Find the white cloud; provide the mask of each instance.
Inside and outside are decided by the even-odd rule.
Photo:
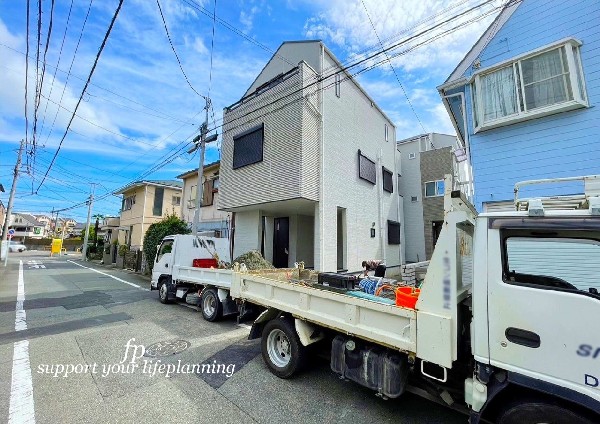
[[[315,17],[307,19],[304,29],[307,38],[320,38],[337,45],[343,49],[349,57],[359,58],[363,56],[372,54],[380,50],[379,39],[386,48],[405,41],[411,37],[465,11],[477,3],[473,0],[461,1],[450,4],[436,0],[414,0],[398,2],[390,2],[386,0],[363,0],[350,0],[330,0],[321,3],[323,10]],[[455,26],[480,17],[483,12],[492,10],[493,6],[488,6],[469,13],[399,46],[389,51],[389,55],[399,55],[393,59],[393,64],[407,71],[418,69],[441,68],[445,70],[451,66],[455,66],[473,44],[476,39],[489,24],[497,12],[481,20],[468,24],[464,28],[451,33],[445,33]],[[368,64],[373,64],[386,59],[382,54]],[[427,41],[433,37],[441,37],[433,41]]]
[[[244,31],[247,33],[251,31],[253,26],[255,16],[259,10],[258,6],[254,5],[248,11],[241,9],[239,19],[244,28]]]

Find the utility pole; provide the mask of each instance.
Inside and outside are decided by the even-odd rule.
[[[200,133],[200,138],[198,142],[198,136],[194,141],[197,145],[188,153],[191,153],[200,148],[200,155],[198,171],[198,179],[196,195],[196,205],[192,227],[192,234],[196,236],[199,229],[200,218],[202,203],[204,162],[205,152],[205,145],[216,140],[217,138],[217,133],[207,138],[208,128],[208,117],[210,105],[210,98],[204,97],[206,102],[205,109],[206,110],[205,121],[201,126]]]
[[[92,187],[90,197],[89,195],[88,208],[87,219],[86,223],[84,241],[82,251],[83,256],[83,260],[86,261],[87,259],[87,246],[88,242],[89,232],[91,217],[92,208],[94,195],[95,184],[92,183]]]
[[[7,236],[9,223],[12,211],[13,203],[16,190],[17,182],[19,174],[19,170],[21,165],[22,154],[25,144],[25,140],[21,140],[16,164],[15,164],[13,180],[6,211],[6,216],[2,231],[2,244],[6,246],[5,255],[8,256],[8,249]],[[2,250],[0,247],[0,255],[2,254]]]

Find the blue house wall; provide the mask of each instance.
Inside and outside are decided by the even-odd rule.
[[[480,211],[484,202],[512,200],[514,183],[524,180],[600,174],[600,30],[600,0],[524,0],[479,55],[481,70],[561,40],[572,37],[581,41],[580,53],[589,107],[548,116],[475,133],[474,128],[470,85],[460,90],[465,92],[468,128],[475,187],[475,205]],[[538,196],[583,193],[582,184],[564,183],[551,186],[538,186],[523,191],[524,196]],[[470,66],[463,76],[469,77],[476,71]]]

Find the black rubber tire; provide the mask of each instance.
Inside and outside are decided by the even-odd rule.
[[[300,340],[294,327],[293,320],[284,318],[277,318],[268,322],[263,329],[261,341],[261,348],[263,359],[267,366],[273,374],[280,378],[285,379],[291,378],[304,368],[307,357],[307,348],[301,344]],[[287,342],[289,342],[289,362],[284,366],[278,366],[271,358],[269,354],[269,335],[273,332],[283,332],[287,338]]]
[[[199,305],[202,315],[205,320],[211,322],[215,322],[221,319],[223,315],[223,305],[219,299],[217,289],[211,288],[205,288],[202,292]],[[213,307],[206,309],[205,305],[208,301]]]
[[[557,405],[542,401],[533,401],[519,404],[514,403],[506,408],[501,414],[498,420],[498,424],[594,424],[592,421],[576,412]]]
[[[164,278],[159,280],[158,289],[160,303],[166,304],[170,303],[170,300],[168,295],[169,285],[170,287],[172,281],[171,277],[167,277],[169,278]]]

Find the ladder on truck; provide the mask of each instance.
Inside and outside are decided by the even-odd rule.
[[[544,215],[544,210],[567,210],[588,209],[592,215],[600,215],[600,175],[592,175],[588,176],[583,176],[530,180],[516,183],[514,189],[514,205],[517,211],[528,211],[530,215]],[[568,182],[581,181],[584,183],[584,193],[575,195],[552,196],[542,197],[519,198],[519,190],[525,186]]]

